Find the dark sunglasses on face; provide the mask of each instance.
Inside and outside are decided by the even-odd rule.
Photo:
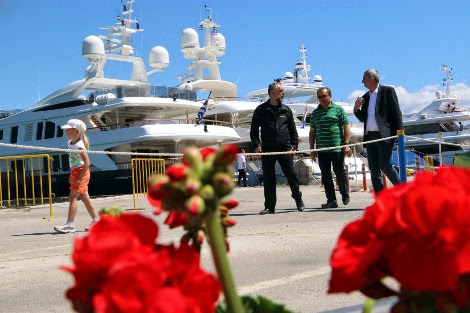
[[[328,95],[318,95],[318,99],[324,99],[330,96]]]

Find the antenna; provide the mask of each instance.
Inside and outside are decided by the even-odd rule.
[[[39,63],[37,63],[37,87],[38,101],[42,100],[41,99],[40,92],[40,82],[39,67]]]

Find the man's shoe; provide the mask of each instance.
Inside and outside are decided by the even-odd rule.
[[[343,204],[346,205],[350,202],[350,198],[348,194],[347,196],[343,196],[342,199]]]
[[[269,214],[273,214],[275,213],[274,210],[271,210],[266,208],[259,213],[261,215]]]
[[[296,205],[298,211],[304,211],[305,207],[303,200],[300,197],[299,199],[295,199]]]
[[[338,208],[338,205],[336,200],[332,200],[334,201],[331,201],[325,204],[322,204],[321,207],[323,209]]]

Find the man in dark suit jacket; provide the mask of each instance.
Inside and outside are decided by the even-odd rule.
[[[368,141],[397,135],[397,130],[403,130],[402,114],[399,105],[396,93],[393,87],[380,85],[378,71],[374,69],[369,69],[364,72],[362,83],[369,91],[355,101],[354,112],[355,116],[364,124],[364,141]],[[364,145],[367,149],[367,158],[373,186],[375,192],[379,192],[384,188],[384,184],[381,173],[381,170],[395,186],[400,182],[398,174],[390,162],[395,141],[393,138],[388,140],[370,143]]]

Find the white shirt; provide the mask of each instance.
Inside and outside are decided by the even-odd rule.
[[[70,168],[78,168],[83,166],[84,162],[80,156],[79,152],[70,151],[69,156],[69,164]],[[77,150],[81,149],[86,150],[85,146],[82,140],[80,140],[76,143],[72,145],[71,140],[69,140],[68,143],[68,149],[73,150]]]
[[[245,167],[246,159],[244,155],[240,154],[238,154],[237,163],[237,169],[245,169]]]
[[[375,114],[378,90],[378,85],[377,88],[372,92],[369,91],[369,95],[370,97],[369,99],[367,124],[366,127],[366,131],[379,131],[379,129],[376,121]]]

